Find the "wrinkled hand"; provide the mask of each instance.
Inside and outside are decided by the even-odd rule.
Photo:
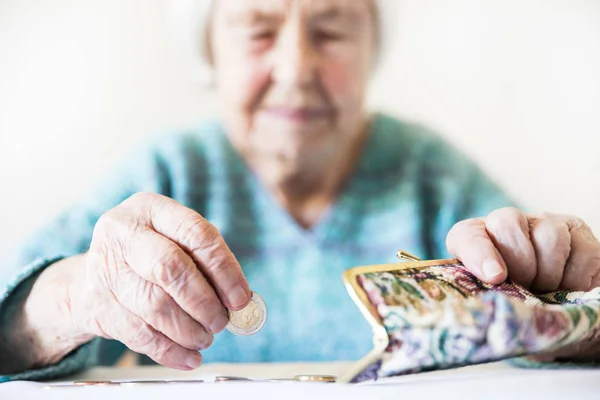
[[[503,283],[508,276],[512,280],[535,292],[546,292],[558,290],[587,291],[600,285],[600,243],[594,236],[591,230],[581,219],[571,216],[545,213],[537,216],[526,214],[514,208],[504,208],[492,212],[488,217],[471,219],[460,222],[453,227],[447,237],[447,247],[449,252],[461,261],[474,274],[483,281],[494,284]]]
[[[223,330],[228,322],[226,309],[239,310],[249,303],[250,290],[239,264],[216,229],[197,213],[166,197],[145,193],[135,195],[101,217],[95,228],[90,250],[85,256],[85,266],[78,275],[74,290],[77,294],[71,305],[74,320],[89,334],[120,341],[136,352],[147,355],[157,362],[169,367],[186,370],[198,367],[202,360],[198,351],[211,346],[214,334]]]
[[[512,280],[535,292],[546,292],[558,290],[579,291],[587,291],[600,286],[600,244],[590,229],[581,219],[571,216],[551,214],[546,213],[538,216],[528,215],[514,208],[503,208],[495,211],[485,218],[476,218],[460,222],[453,227],[447,236],[447,245],[449,252],[457,258],[474,274],[483,281],[494,284],[503,283],[508,276]],[[582,341],[551,352],[528,356],[532,360],[541,362],[558,361],[585,362],[600,361],[600,331],[594,336]]]

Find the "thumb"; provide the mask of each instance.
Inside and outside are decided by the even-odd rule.
[[[447,235],[446,244],[448,250],[451,254],[462,262],[467,269],[481,280],[491,284],[499,284],[503,282],[507,279],[507,268],[505,262],[486,231],[486,227],[484,219],[478,218],[458,222]]]

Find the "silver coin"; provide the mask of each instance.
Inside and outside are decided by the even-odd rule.
[[[229,322],[226,329],[235,334],[245,336],[253,335],[259,331],[265,324],[267,316],[267,308],[265,302],[259,295],[252,291],[252,297],[250,302],[244,309],[237,311],[228,311]]]
[[[148,385],[157,384],[166,384],[167,382],[163,380],[139,380],[135,381],[128,381],[120,382],[121,385],[126,386]]]
[[[215,378],[215,382],[222,382],[241,381],[252,381],[251,379],[242,377],[226,376],[218,376]]]
[[[70,389],[74,388],[78,389],[82,389],[83,387],[82,385],[66,384],[59,384],[57,385],[49,385],[43,386],[43,389],[47,390],[51,390]]]

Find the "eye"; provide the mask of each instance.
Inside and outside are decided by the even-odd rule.
[[[320,42],[335,42],[344,40],[346,36],[342,33],[330,30],[321,30],[314,33],[314,37],[315,41]]]

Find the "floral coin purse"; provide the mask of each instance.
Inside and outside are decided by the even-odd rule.
[[[419,372],[450,368],[501,360],[550,351],[597,336],[600,332],[600,287],[588,292],[557,292],[537,295],[510,281],[497,285],[490,285],[479,280],[457,260],[420,261],[406,252],[399,252],[399,257],[410,262],[352,268],[344,273],[343,280],[350,295],[373,328],[374,349],[338,380],[353,383]]]

